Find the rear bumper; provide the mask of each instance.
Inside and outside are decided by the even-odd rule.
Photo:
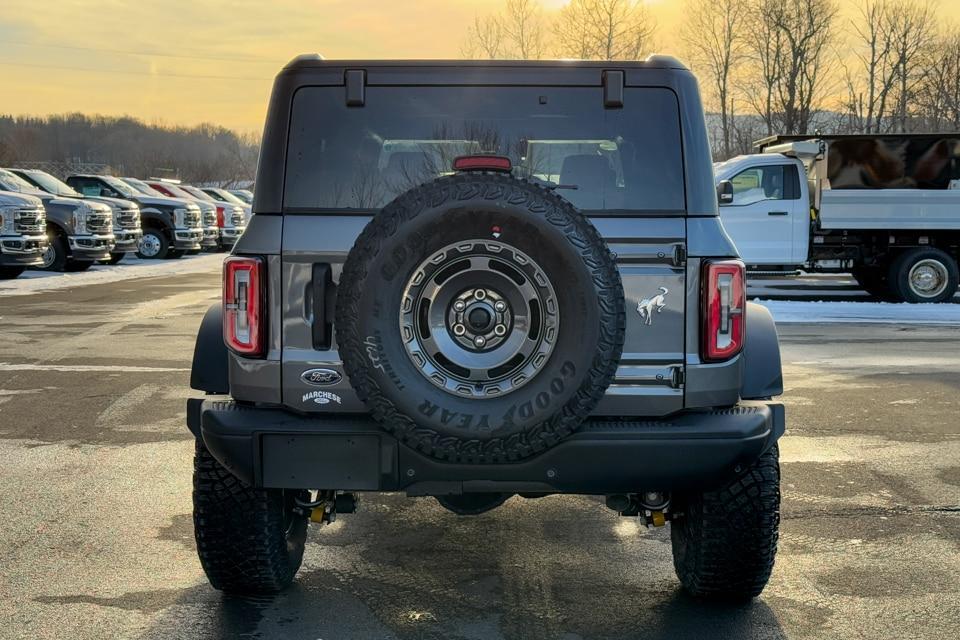
[[[478,465],[439,462],[422,455],[398,442],[368,417],[349,416],[309,418],[278,409],[248,407],[229,400],[188,399],[187,418],[189,428],[227,469],[244,481],[257,487],[386,491],[404,491],[412,495],[439,495],[475,492],[526,492],[604,494],[650,490],[668,491],[717,487],[741,473],[785,432],[784,406],[774,403],[749,402],[729,409],[689,411],[659,420],[627,421],[587,420],[574,435],[536,457],[516,464]]]

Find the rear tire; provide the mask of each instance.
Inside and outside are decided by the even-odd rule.
[[[748,600],[760,594],[768,582],[775,561],[780,517],[780,474],[778,460],[778,448],[775,444],[757,460],[742,476],[717,490],[677,497],[675,507],[680,516],[671,523],[671,536],[675,571],[684,588],[693,596],[706,599],[738,601]]]
[[[25,267],[11,266],[0,266],[0,280],[14,279],[18,277],[25,271]]]
[[[308,524],[306,515],[293,511],[295,497],[308,498],[307,492],[252,488],[234,476],[207,451],[202,441],[196,440],[193,496],[195,537],[200,562],[212,586],[225,592],[255,594],[275,593],[290,585],[302,562]]]
[[[143,234],[138,244],[137,253],[138,257],[142,259],[163,259],[167,257],[169,253],[169,241],[162,229],[151,227],[143,230]]]
[[[913,303],[936,303],[950,301],[958,290],[958,266],[956,260],[947,253],[937,248],[927,247],[907,250],[894,260],[890,267],[888,278],[892,289],[901,301]]]

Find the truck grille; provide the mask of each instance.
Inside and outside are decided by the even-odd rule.
[[[45,216],[45,211],[41,208],[24,208],[16,211],[14,219],[14,229],[17,234],[32,235],[45,232],[46,223]]]
[[[136,209],[129,209],[125,210],[122,210],[117,213],[115,222],[116,226],[125,229],[139,229],[140,227],[139,211]]]
[[[96,211],[88,214],[86,221],[87,230],[92,234],[98,234],[107,233],[112,231],[112,217],[110,213]]]

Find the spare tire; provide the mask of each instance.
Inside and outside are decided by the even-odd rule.
[[[614,376],[621,355],[624,333],[624,295],[614,258],[591,222],[565,199],[538,185],[503,174],[475,172],[444,177],[410,190],[383,208],[364,229],[347,257],[338,289],[335,323],[338,348],[351,384],[377,421],[404,443],[436,459],[474,463],[492,463],[518,460],[540,452],[570,435],[595,407]]]

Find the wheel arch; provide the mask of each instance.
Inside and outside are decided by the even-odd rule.
[[[782,368],[779,341],[775,323],[769,310],[759,304],[747,303],[746,314],[746,340],[744,345],[740,395],[742,399],[750,400],[765,399],[783,394]]]

